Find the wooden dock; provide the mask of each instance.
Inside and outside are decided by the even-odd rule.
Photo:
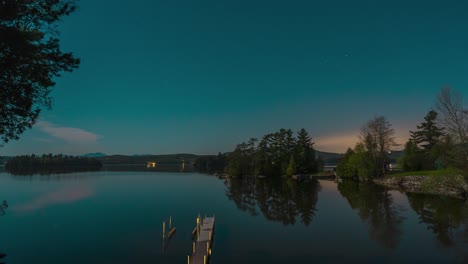
[[[199,216],[197,219],[196,234],[196,239],[193,243],[192,248],[192,253],[188,257],[188,264],[205,264],[209,263],[209,261],[211,254],[213,234],[214,232],[215,217],[205,217],[202,221]]]

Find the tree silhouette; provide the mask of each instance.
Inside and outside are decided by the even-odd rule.
[[[14,175],[25,175],[42,174],[63,173],[85,171],[94,171],[102,169],[102,164],[99,160],[92,158],[75,156],[53,155],[53,154],[38,156],[33,155],[24,155],[15,157],[11,159],[6,163],[5,168],[6,171]]]
[[[51,101],[50,92],[55,83],[52,78],[59,76],[62,71],[71,71],[79,66],[79,61],[70,53],[65,53],[60,50],[59,40],[56,36],[56,24],[63,16],[67,16],[77,8],[74,0],[8,0],[0,2],[0,131],[1,143],[6,143],[10,140],[17,140],[22,133],[36,122],[42,107],[51,108]]]

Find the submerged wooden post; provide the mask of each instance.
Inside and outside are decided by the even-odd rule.
[[[165,237],[165,221],[163,221],[163,229],[162,236],[164,240]]]
[[[197,243],[193,242],[193,253],[195,253],[196,249],[196,244]]]
[[[169,221],[169,231],[172,227],[172,216],[170,216]]]
[[[200,222],[200,218],[198,215],[196,222],[197,220],[197,227],[196,225],[197,229],[197,240],[199,237],[199,232],[200,232],[199,228]]]
[[[174,226],[170,231],[169,229],[168,238],[168,239],[172,239],[170,238],[175,234],[176,230],[176,229]]]

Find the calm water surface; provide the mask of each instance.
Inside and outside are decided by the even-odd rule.
[[[225,181],[207,175],[190,173],[142,172],[108,172],[107,171],[44,176],[16,176],[0,172],[0,202],[6,200],[9,206],[0,217],[0,253],[8,254],[1,262],[12,263],[185,263],[191,248],[190,236],[197,214],[217,215],[212,264],[247,263],[468,263],[468,205],[464,202],[443,197],[401,193],[374,186],[347,182],[338,184],[328,181],[304,183],[245,180]],[[162,220],[172,217],[178,232],[168,244],[162,241]]]

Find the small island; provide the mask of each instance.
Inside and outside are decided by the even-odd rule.
[[[24,155],[15,157],[7,161],[5,165],[5,170],[12,174],[17,175],[49,174],[67,173],[71,172],[94,171],[100,170],[102,167],[102,163],[98,160],[93,158],[77,156],[70,156],[59,154],[60,155],[44,154],[39,156],[33,155]]]

